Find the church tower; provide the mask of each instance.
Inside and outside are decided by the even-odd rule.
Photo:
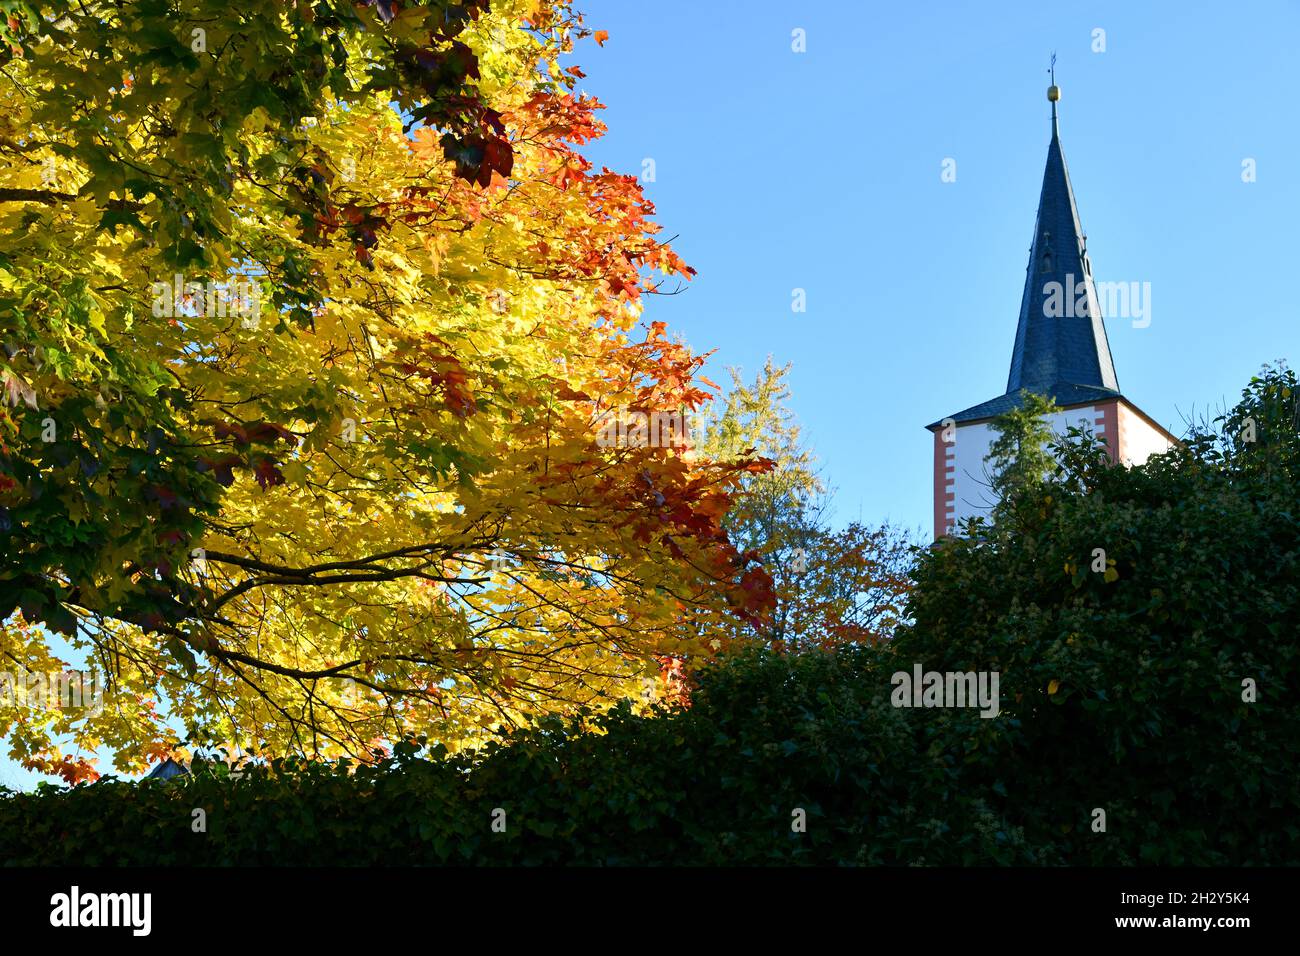
[[[988,512],[994,503],[984,460],[995,435],[989,424],[996,416],[1021,404],[1021,389],[1050,397],[1061,409],[1050,421],[1053,432],[1062,435],[1068,427],[1085,423],[1106,442],[1111,460],[1136,465],[1151,455],[1167,450],[1176,439],[1121,393],[1111,355],[1098,294],[1059,137],[1057,110],[1060,90],[1054,83],[1049,89],[1052,129],[1006,391],[1000,396],[965,409],[926,426],[934,435],[934,517],[936,538],[952,533],[960,520]]]

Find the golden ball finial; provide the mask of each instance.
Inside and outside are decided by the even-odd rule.
[[[1055,102],[1059,101],[1061,96],[1059,87],[1054,84],[1048,87],[1047,96],[1050,102]]]

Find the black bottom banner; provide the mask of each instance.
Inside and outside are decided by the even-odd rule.
[[[787,929],[804,937],[849,931],[875,939],[902,937],[928,942],[962,939],[1034,940],[1044,931],[1057,940],[1126,935],[1183,942],[1193,937],[1226,943],[1257,930],[1279,932],[1292,922],[1299,871],[1292,869],[631,869],[115,869],[0,869],[0,915],[10,931],[109,940],[194,940],[195,934],[337,944],[346,939],[387,943],[436,939],[441,946],[462,935],[469,943],[564,930],[624,928],[636,937],[648,931],[669,941],[698,926],[742,933],[746,923],[768,935]]]

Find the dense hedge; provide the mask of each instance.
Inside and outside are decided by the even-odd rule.
[[[1114,468],[1098,459],[1086,440],[1064,447],[1065,472],[1006,507],[995,526],[933,551],[919,568],[911,609],[915,623],[896,634],[893,651],[939,670],[999,668],[1005,719],[983,731],[963,713],[928,726],[927,739],[968,763],[962,777],[974,793],[1004,784],[1014,805],[996,804],[1031,843],[1073,863],[1270,864],[1300,862],[1300,396],[1293,372],[1270,371],[1247,387],[1240,405],[1213,429],[1198,428],[1185,445],[1138,468]],[[1084,825],[1088,807],[1108,814],[1104,837]],[[1253,681],[1255,702],[1243,700],[1246,680]]]
[[[690,710],[644,718],[621,708],[580,725],[546,724],[471,757],[406,746],[376,768],[278,764],[233,782],[214,772],[169,782],[108,782],[0,798],[0,859],[16,864],[508,864],[946,864],[1295,864],[1300,862],[1300,448],[1295,436],[1295,376],[1274,373],[1254,383],[1226,427],[1227,443],[1206,436],[1138,470],[1105,467],[1082,441],[1066,450],[1066,473],[1021,495],[990,530],[931,549],[919,562],[908,624],[888,645],[788,655],[757,651],[704,671]],[[975,710],[892,707],[890,676],[918,662],[927,670],[998,670],[1002,713],[985,720]],[[192,809],[207,813],[207,833],[192,832]],[[1107,573],[1091,571],[1096,548],[1104,548]],[[807,812],[806,833],[791,828],[796,808]],[[505,833],[492,832],[495,808],[505,810]],[[1242,700],[1246,678],[1256,682],[1257,701]],[[1232,439],[1247,418],[1254,441]],[[1106,812],[1105,833],[1092,828],[1098,807]]]
[[[163,864],[660,863],[667,864],[809,862],[879,863],[1050,859],[1025,847],[984,802],[1001,798],[964,789],[960,762],[941,752],[917,751],[928,712],[893,709],[877,651],[864,649],[786,657],[753,654],[707,674],[690,710],[644,719],[621,709],[596,719],[605,733],[584,732],[576,726],[546,725],[477,757],[418,754],[408,745],[380,766],[349,773],[323,765],[257,770],[235,782],[215,773],[137,784],[113,781],[0,799],[0,846],[8,863]],[[207,834],[191,832],[192,809],[207,812]],[[796,807],[807,811],[807,833],[791,829]],[[495,808],[506,810],[506,832],[491,832]]]
[[[661,864],[850,864],[1219,862],[1297,863],[1295,763],[1270,766],[1270,757],[1294,756],[1296,721],[1263,697],[1251,712],[1223,702],[1234,728],[1189,706],[1182,695],[1201,667],[1181,668],[1177,643],[1167,642],[1146,655],[1150,681],[1112,691],[1113,708],[1095,705],[1082,691],[1034,692],[1032,705],[1008,699],[1046,674],[1046,662],[1006,658],[1001,717],[986,721],[971,711],[892,708],[888,678],[898,651],[854,649],[787,656],[753,654],[707,673],[691,710],[644,719],[620,709],[599,719],[604,734],[550,724],[477,757],[419,754],[405,746],[391,761],[350,774],[322,764],[255,771],[234,782],[217,773],[136,784],[117,780],[0,799],[0,855],[9,864]],[[1107,833],[1092,833],[1090,811],[1098,805],[1108,809]],[[1182,688],[1171,705],[1141,699],[1164,687]],[[207,813],[207,833],[191,832],[192,809]],[[807,812],[807,833],[792,832],[793,809]],[[492,833],[493,809],[505,809],[506,832]],[[1207,701],[1220,696],[1216,678],[1203,682]]]

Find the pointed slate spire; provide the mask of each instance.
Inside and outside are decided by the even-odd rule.
[[[950,420],[959,423],[990,419],[1022,403],[1022,388],[1051,398],[1063,408],[1121,397],[1078,214],[1060,142],[1057,109],[1061,92],[1054,82],[1047,92],[1052,105],[1052,130],[1006,393],[961,411],[926,427],[937,430]]]
[[[1052,135],[1047,158],[1007,388],[1008,395],[1024,389],[1048,395],[1072,392],[1070,386],[1119,391],[1117,380],[1068,172],[1060,143],[1056,105],[1061,93],[1054,82],[1047,93],[1052,105]]]

